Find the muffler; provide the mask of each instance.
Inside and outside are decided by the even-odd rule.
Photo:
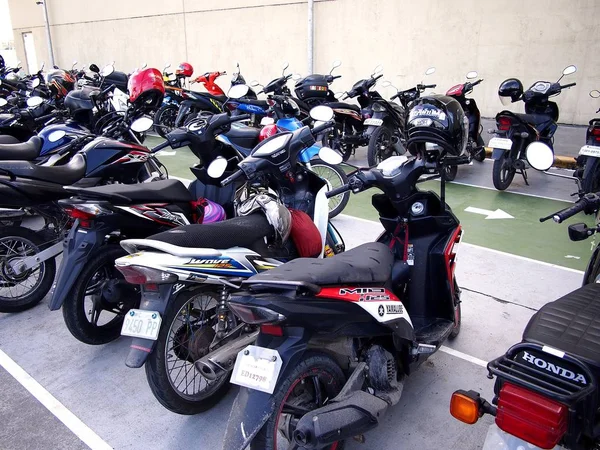
[[[201,358],[194,363],[197,370],[209,381],[213,381],[220,377],[229,371],[233,366],[238,353],[247,346],[254,343],[258,335],[259,329],[249,334],[233,340],[230,342]]]

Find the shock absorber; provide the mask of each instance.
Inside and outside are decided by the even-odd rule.
[[[222,338],[226,333],[228,329],[229,311],[227,305],[227,299],[229,295],[226,285],[222,285],[220,292],[219,303],[217,307],[217,332],[216,334],[218,338]]]

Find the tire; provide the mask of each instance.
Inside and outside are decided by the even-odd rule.
[[[599,250],[597,245],[593,252],[585,272],[583,281],[582,286],[592,283],[600,282],[600,255]]]
[[[328,133],[324,133],[321,141],[323,146],[329,147],[337,151],[341,154],[343,158],[343,162],[346,162],[350,157],[354,149],[352,145],[345,143],[341,142],[339,136],[343,134],[343,124],[337,121],[336,124],[335,129]]]
[[[165,138],[167,134],[175,128],[175,121],[179,107],[174,104],[166,104],[159,108],[154,116],[154,129],[157,134],[163,138]]]
[[[584,170],[582,178],[582,188],[585,193],[595,193],[600,191],[600,159],[588,157],[585,163]]]
[[[373,132],[369,140],[367,157],[369,166],[371,167],[375,166],[380,162],[392,155],[392,132],[387,126],[380,126]]]
[[[12,226],[0,227],[0,312],[10,313],[23,311],[33,307],[41,301],[51,289],[56,270],[55,258],[48,259],[35,268],[29,270],[18,276],[14,276],[7,263],[13,258],[21,256],[29,256],[37,253],[44,248],[44,241],[38,234],[28,228]],[[34,277],[34,284],[26,291],[19,295],[18,287]]]
[[[91,345],[102,345],[117,339],[120,335],[124,314],[130,309],[139,306],[139,291],[132,285],[125,285],[125,290],[120,297],[127,298],[127,303],[119,302],[115,309],[120,310],[122,314],[116,314],[105,309],[100,305],[99,311],[95,308],[94,300],[88,300],[86,304],[86,298],[95,295],[98,300],[102,301],[103,289],[107,280],[124,280],[121,274],[115,267],[115,260],[127,254],[119,245],[112,245],[101,247],[96,253],[89,258],[62,306],[63,318],[67,327],[72,335],[81,342]],[[98,312],[96,319],[96,324],[92,324],[88,311]],[[101,317],[105,320],[99,324]],[[101,315],[104,311],[108,312],[103,316]],[[107,308],[113,305],[106,304]],[[111,314],[105,319],[107,314]]]
[[[514,167],[508,167],[508,153],[504,152],[500,158],[494,161],[492,173],[493,184],[496,189],[502,191],[507,189],[510,185],[515,176],[516,170]]]
[[[269,450],[281,448],[285,448],[286,443],[282,441],[283,446],[279,445],[277,429],[281,410],[285,402],[291,395],[298,394],[298,389],[305,395],[316,383],[299,384],[310,376],[319,383],[325,391],[321,397],[330,399],[335,397],[341,390],[345,382],[344,374],[335,361],[330,357],[323,354],[307,354],[303,357],[285,378],[279,378],[272,396],[274,405],[275,413],[260,430],[250,445],[250,450]],[[329,447],[330,450],[341,450],[344,442],[339,442]],[[309,401],[311,409],[322,406]]]
[[[473,159],[474,159],[479,162],[483,162],[484,161],[486,157],[485,150],[484,145],[485,147],[485,143],[481,135],[478,135],[477,140],[477,146],[480,150],[473,155]]]
[[[446,171],[445,176],[446,181],[454,181],[457,175],[458,170],[458,166],[454,165],[452,166],[445,166],[444,169]]]
[[[171,299],[163,316],[162,324],[154,350],[149,356],[145,364],[145,370],[148,383],[154,396],[164,407],[173,412],[184,415],[191,415],[203,412],[213,407],[224,397],[230,386],[229,380],[230,373],[225,374],[214,383],[209,392],[204,392],[191,395],[178,391],[175,385],[180,378],[187,384],[188,374],[191,370],[194,375],[190,375],[195,388],[198,371],[189,359],[197,360],[201,355],[192,355],[189,348],[185,348],[183,344],[189,342],[197,332],[204,330],[211,330],[211,334],[205,337],[204,342],[209,344],[214,336],[212,327],[201,327],[192,332],[192,336],[179,342],[178,350],[173,349],[172,354],[168,355],[168,345],[172,328],[175,321],[179,319],[180,313],[198,297],[202,296],[211,298],[206,305],[216,304],[219,297],[218,292],[203,288],[204,289],[184,289],[176,297]],[[170,377],[168,365],[172,361],[183,365],[172,371],[179,370],[172,382]],[[183,334],[187,333],[190,327],[188,322],[184,328],[179,328],[173,333],[176,337],[182,329]],[[199,383],[206,380],[203,376],[199,375]],[[186,316],[184,312],[183,317],[189,318],[189,310]],[[187,370],[181,376],[182,369]],[[184,355],[186,359],[180,358]]]
[[[459,295],[460,289],[457,284],[455,279],[454,283],[455,299],[455,309],[454,322],[454,326],[448,338],[449,340],[453,340],[459,335],[461,328],[462,319],[461,304]]]
[[[339,165],[331,165],[317,158],[311,161],[311,169],[318,175],[326,181],[328,185],[328,190],[347,184],[348,180],[346,174]],[[344,210],[349,201],[350,196],[350,192],[345,192],[329,199],[329,219],[334,218]]]

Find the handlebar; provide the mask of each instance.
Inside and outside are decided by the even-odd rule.
[[[223,187],[231,183],[245,174],[244,173],[241,169],[238,169],[238,170],[228,177],[223,180],[222,179],[221,186],[223,186]]]
[[[59,111],[55,111],[49,114],[34,119],[35,124],[36,123],[40,123],[45,122],[49,120],[59,116],[60,114],[60,112]]]
[[[372,79],[377,80],[383,77],[383,74],[380,74]]]
[[[561,223],[565,220],[573,216],[582,211],[586,210],[589,206],[597,207],[600,202],[600,198],[596,194],[590,193],[584,196],[577,202],[573,205],[569,207],[543,218],[539,218],[540,222],[544,222],[552,218],[554,222]]]
[[[472,83],[471,84],[472,88],[473,87],[479,84],[484,80],[482,79],[480,79],[476,81]]]
[[[393,100],[399,97],[400,96],[400,92],[397,93],[389,98],[391,99],[389,100]]]
[[[342,77],[341,75],[336,75],[338,76],[332,76],[331,80],[334,81],[332,80],[338,79]]]
[[[433,84],[429,85],[419,85],[421,90],[427,89],[430,88],[434,88],[438,85],[436,84]]]
[[[563,89],[572,87],[576,85],[576,83],[574,82],[572,83],[570,83],[565,85],[561,85],[560,88]]]
[[[326,198],[330,198],[343,193],[350,190],[351,188],[349,184],[344,184],[346,185],[343,185],[326,192]]]
[[[151,149],[152,153],[155,153],[169,146],[170,146],[170,142],[167,139],[166,141],[162,143]]]

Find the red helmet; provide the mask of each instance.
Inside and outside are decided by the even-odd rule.
[[[182,62],[178,67],[176,71],[176,75],[184,76],[187,77],[191,77],[194,71],[192,65],[186,62]]]
[[[133,73],[130,77],[128,82],[129,100],[132,104],[140,105],[154,106],[158,107],[162,103],[165,91],[164,81],[160,71],[153,68],[149,68]]]
[[[273,124],[272,124],[264,126],[260,131],[259,136],[259,142],[261,142],[266,139],[276,134],[278,131],[277,125]]]

